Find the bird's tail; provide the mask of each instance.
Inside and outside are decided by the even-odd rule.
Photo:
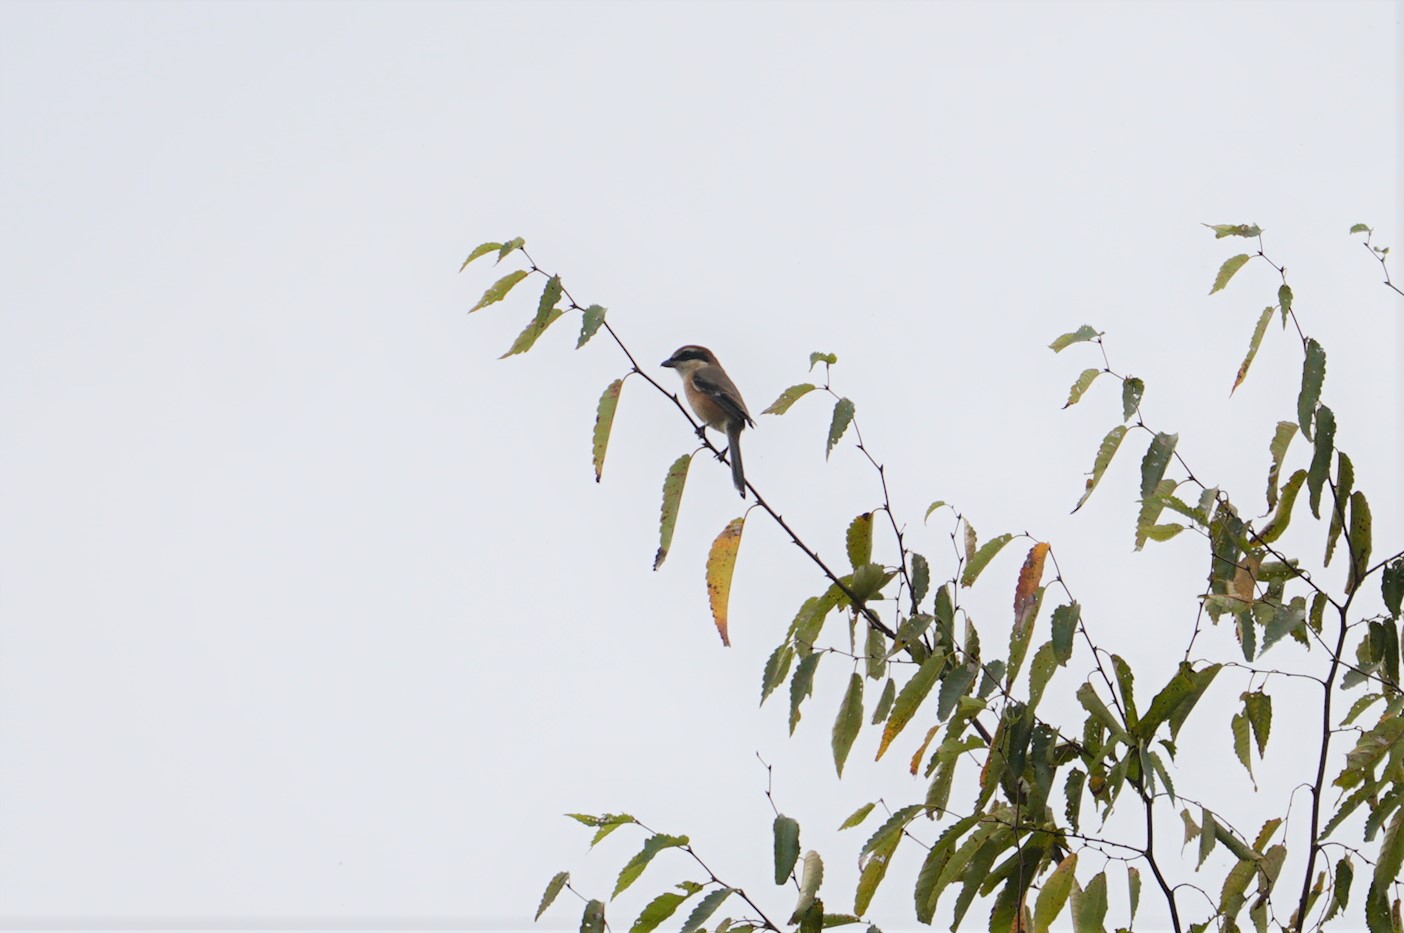
[[[743,425],[739,423],[732,423],[727,426],[728,450],[734,485],[744,500],[745,497],[745,480],[739,441],[740,435]]]

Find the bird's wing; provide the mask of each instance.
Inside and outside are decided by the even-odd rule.
[[[728,376],[717,367],[708,366],[697,371],[692,378],[696,388],[718,404],[731,418],[742,421],[754,428],[754,423],[738,391]]]

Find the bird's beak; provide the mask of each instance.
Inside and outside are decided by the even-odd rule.
[[[667,368],[671,368],[675,367],[674,361],[670,358],[669,360],[665,360],[660,366]]]

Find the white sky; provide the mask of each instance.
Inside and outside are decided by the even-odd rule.
[[[526,925],[546,880],[562,867],[600,896],[640,841],[622,831],[592,855],[564,811],[630,810],[658,830],[688,833],[715,870],[787,916],[793,893],[770,887],[770,812],[757,751],[775,765],[775,798],[827,857],[829,909],[850,907],[860,834],[831,832],[847,812],[880,793],[894,806],[922,799],[925,784],[897,774],[920,734],[872,768],[876,732],[861,736],[842,783],[834,779],[827,740],[845,669],[827,665],[795,740],[785,740],[783,699],[756,713],[760,667],[801,601],[823,582],[759,512],[748,521],[732,598],[732,650],[717,643],[701,581],[707,543],[740,510],[724,468],[696,461],[668,564],[651,574],[662,473],[693,441],[670,405],[636,381],[625,388],[602,485],[590,477],[589,438],[597,395],[625,364],[602,339],[576,354],[574,322],[559,324],[528,357],[497,362],[534,306],[535,292],[465,318],[494,270],[457,266],[477,242],[519,235],[583,303],[599,302],[643,362],[695,341],[715,348],[756,413],[805,374],[808,352],[828,349],[917,548],[950,574],[945,520],[920,525],[928,501],[956,501],[983,535],[1025,530],[1050,541],[1096,635],[1137,665],[1143,699],[1165,682],[1184,648],[1206,563],[1197,538],[1130,554],[1140,447],[1127,446],[1087,508],[1069,518],[1097,442],[1121,413],[1108,382],[1067,413],[1058,410],[1092,351],[1047,352],[1049,339],[1086,322],[1106,330],[1113,366],[1147,379],[1146,413],[1206,478],[1258,513],[1273,423],[1294,417],[1300,347],[1275,327],[1232,403],[1226,393],[1275,276],[1249,265],[1223,294],[1205,297],[1216,269],[1243,241],[1215,241],[1199,222],[1262,223],[1269,255],[1287,265],[1301,319],[1331,355],[1326,394],[1375,510],[1379,554],[1399,549],[1403,307],[1348,227],[1361,220],[1404,249],[1398,182],[1398,5],[1386,3],[1054,4],[2,4],[0,11],[0,925]],[[746,435],[748,473],[811,543],[841,564],[843,527],[878,502],[874,474],[849,443],[823,461],[828,406],[811,398]],[[1262,818],[1280,811],[1308,756],[1284,682],[1260,802],[1230,753],[1227,713],[1246,679],[1215,685],[1210,746],[1181,754],[1180,791]],[[969,602],[990,646],[1003,645],[1018,554],[1011,546]],[[909,922],[914,850],[891,868],[874,915],[893,929]],[[643,900],[694,871],[661,857],[610,916],[624,930]],[[1124,924],[1123,873],[1113,863],[1111,923]],[[1140,925],[1166,925],[1148,883]],[[1086,666],[1083,658],[1050,687],[1068,696]],[[577,924],[574,902],[548,913],[549,927]],[[1228,632],[1211,632],[1203,650],[1234,653]]]

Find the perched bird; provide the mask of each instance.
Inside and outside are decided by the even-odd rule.
[[[682,378],[685,396],[692,409],[705,426],[724,432],[728,440],[728,451],[735,488],[745,498],[745,480],[739,441],[740,432],[748,425],[754,427],[754,423],[739,392],[712,352],[703,346],[685,345],[677,350],[662,366],[675,369]]]

